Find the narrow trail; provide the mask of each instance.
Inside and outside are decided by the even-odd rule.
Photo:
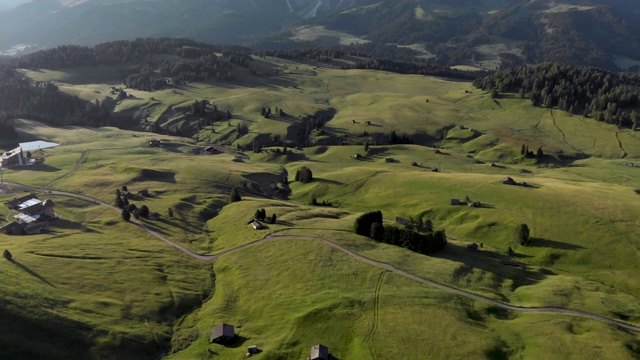
[[[620,132],[616,132],[615,134],[618,145],[620,149],[623,153],[622,159],[626,158],[628,154],[623,147],[622,143],[619,137]]]
[[[550,110],[550,114],[552,119],[552,122],[555,128],[561,133],[563,142],[565,143],[573,149],[578,152],[582,152],[582,151],[571,144],[566,140],[566,136],[562,129],[557,125],[556,119],[554,113],[553,115],[553,110]]]
[[[362,262],[388,271],[423,284],[457,295],[481,302],[503,309],[516,312],[535,313],[548,313],[570,315],[601,321],[631,331],[640,332],[640,326],[635,326],[602,316],[581,311],[555,307],[521,307],[507,304],[424,278],[397,268],[389,264],[370,259],[356,253],[330,240],[311,236],[277,235],[268,234],[265,238],[213,255],[205,255],[197,254],[182,246],[166,238],[143,223],[132,218],[132,223],[137,225],[155,237],[191,257],[202,261],[211,262],[221,257],[255,246],[272,241],[283,240],[306,240],[319,242],[338,250]],[[105,206],[119,213],[121,209],[94,198],[88,196],[60,191],[53,191],[49,194],[74,198],[98,205]],[[20,184],[4,182],[6,184],[22,188],[29,191],[44,191],[42,189]]]
[[[379,324],[380,293],[381,288],[384,281],[385,275],[389,272],[385,270],[380,273],[376,285],[374,292],[374,298],[373,317],[371,326],[370,330],[363,340],[363,343],[367,348],[369,352],[372,359],[378,358],[373,349],[372,343],[377,331]]]

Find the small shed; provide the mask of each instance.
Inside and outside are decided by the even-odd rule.
[[[477,243],[471,243],[466,246],[467,249],[471,251],[477,252],[479,247]]]
[[[511,177],[507,177],[502,180],[503,185],[504,184],[509,185],[516,185],[516,182]]]
[[[251,355],[257,354],[258,352],[258,347],[255,345],[250,345],[252,346],[248,346],[248,348],[247,353]]]
[[[212,330],[212,334],[210,340],[211,342],[218,343],[222,344],[230,342],[234,340],[235,336],[234,326],[229,324],[224,323],[219,325],[214,326]]]
[[[256,230],[259,230],[263,228],[262,224],[258,221],[255,221],[251,222],[252,227]]]
[[[329,351],[328,347],[325,346],[321,344],[316,345],[312,346],[311,350],[310,355],[307,360],[329,360],[330,358]]]
[[[451,199],[450,201],[451,205],[455,206],[460,205],[460,200],[458,199]]]

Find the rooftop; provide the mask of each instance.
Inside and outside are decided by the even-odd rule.
[[[29,151],[56,147],[60,145],[56,143],[39,140],[38,141],[28,142],[19,144],[22,149],[24,152]]]

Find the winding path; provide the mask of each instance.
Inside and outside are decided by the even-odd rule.
[[[507,304],[485,297],[423,278],[397,268],[391,265],[364,257],[342,246],[327,239],[317,237],[307,236],[280,235],[276,236],[269,234],[265,238],[212,255],[205,255],[197,254],[182,246],[166,238],[143,223],[132,218],[132,222],[160,240],[176,248],[190,257],[203,261],[211,262],[221,257],[255,246],[268,242],[287,239],[294,240],[307,240],[320,242],[344,253],[360,261],[435,288],[494,306],[505,310],[530,313],[555,313],[582,317],[600,321],[631,331],[640,332],[640,327],[625,323],[602,316],[581,311],[554,307],[520,307]],[[107,207],[119,213],[121,209],[99,200],[88,196],[60,191],[49,191],[50,194],[75,198],[91,203]],[[44,191],[41,189],[20,184],[4,182],[6,184],[22,188],[29,191]]]

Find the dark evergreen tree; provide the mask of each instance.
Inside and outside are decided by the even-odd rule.
[[[121,215],[123,220],[128,222],[129,220],[130,222],[131,215],[130,211],[125,208],[125,209],[122,210]]]
[[[521,245],[526,246],[530,244],[530,230],[528,226],[528,225],[523,223],[517,226],[516,231],[517,235],[517,239]]]
[[[233,203],[236,202],[241,201],[241,197],[237,188],[235,186],[231,191],[229,199],[229,203]]]

